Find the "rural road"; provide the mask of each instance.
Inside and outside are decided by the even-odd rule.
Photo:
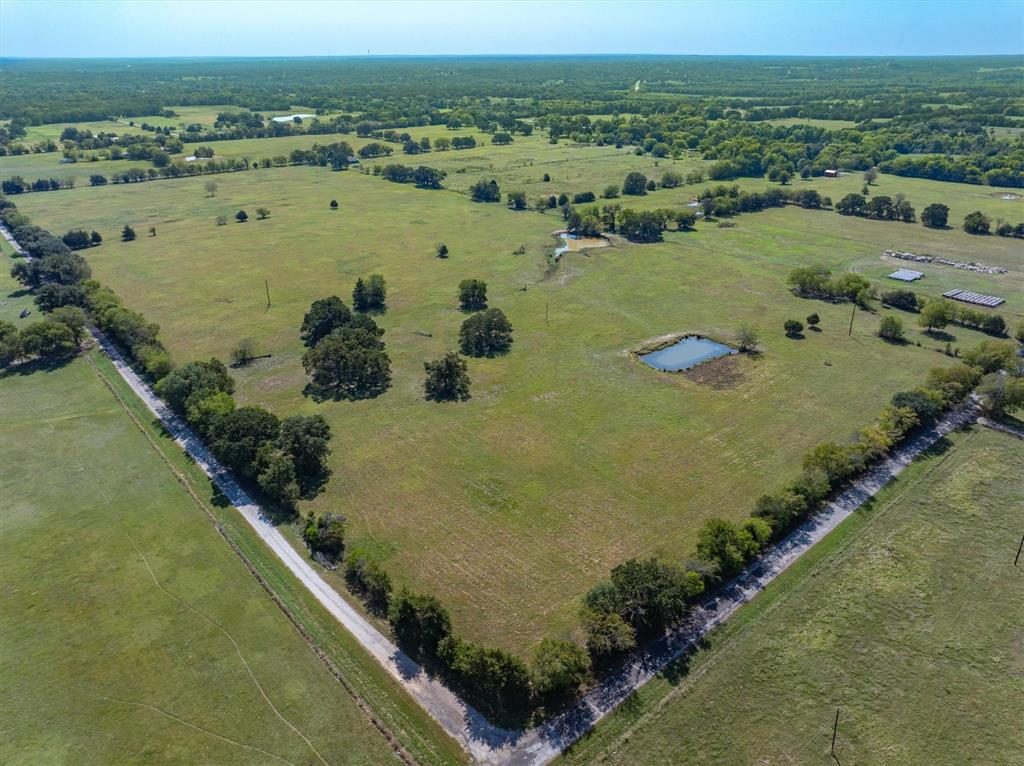
[[[29,257],[25,251],[21,247],[14,238],[8,229],[5,224],[0,224],[0,234],[14,249],[16,254],[27,258]]]
[[[914,458],[946,434],[978,418],[973,404],[952,412],[900,448],[777,544],[771,547],[717,595],[692,611],[682,626],[647,647],[624,668],[595,687],[565,713],[540,726],[520,733],[497,728],[438,681],[432,678],[343,599],[313,568],[306,557],[297,552],[188,426],[175,415],[134,372],[113,345],[97,331],[97,341],[116,366],[117,371],[187,453],[192,456],[265,543],[310,592],[471,756],[475,762],[487,766],[543,766],[591,729],[604,716],[741,607],[815,544],[825,537],[912,462]]]

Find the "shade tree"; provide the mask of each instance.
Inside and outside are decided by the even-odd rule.
[[[470,382],[467,364],[456,352],[449,352],[439,360],[424,363],[426,374],[424,386],[426,399],[434,401],[455,401],[468,399]]]
[[[479,357],[490,357],[502,354],[508,351],[512,344],[512,325],[500,309],[492,308],[471,316],[464,321],[460,330],[460,350],[468,356]]]

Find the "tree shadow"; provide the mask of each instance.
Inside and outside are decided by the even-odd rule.
[[[481,352],[471,352],[464,348],[460,348],[461,353],[468,357],[475,358],[484,358],[491,359],[505,356],[511,351],[511,341],[508,345],[498,348],[489,348]]]
[[[318,403],[329,401],[355,401],[375,398],[386,392],[390,386],[390,383],[384,385],[337,387],[321,387],[310,382],[303,387],[303,395]]]
[[[15,375],[24,376],[28,376],[37,373],[48,373],[56,371],[66,366],[77,357],[77,353],[73,353],[52,358],[44,359],[39,359],[23,362],[15,366],[10,367],[0,373],[0,377]]]
[[[922,331],[924,334],[933,339],[942,342],[951,342],[956,340],[956,336],[943,330],[935,329]]]
[[[300,478],[300,499],[309,500],[314,498],[321,493],[328,482],[332,473],[329,468],[325,468],[323,471],[314,476],[304,476]]]
[[[426,401],[431,401],[439,403],[461,402],[466,401],[472,397],[469,393],[462,395],[438,393],[426,393],[424,397]]]

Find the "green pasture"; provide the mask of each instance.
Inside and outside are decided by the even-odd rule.
[[[0,751],[6,764],[163,762],[168,763],[383,763],[394,757],[391,747],[264,592],[108,390],[90,360],[80,358],[61,368],[9,373],[0,381],[0,420],[5,424],[0,449],[0,532],[4,553],[0,565],[4,586],[0,600],[0,717],[4,722]]]
[[[701,223],[693,233],[669,232],[662,244],[617,246],[567,256],[555,267],[548,261],[562,217],[478,204],[455,192],[418,190],[361,174],[314,168],[282,168],[221,175],[212,199],[199,178],[23,195],[18,205],[38,223],[59,232],[77,226],[99,229],[105,244],[86,253],[96,276],[161,326],[163,338],[177,361],[227,355],[238,338],[253,337],[267,358],[236,372],[239,402],[260,402],[280,414],[321,412],[333,427],[332,481],[324,495],[301,509],[345,514],[351,543],[376,550],[397,583],[436,594],[450,607],[460,634],[525,652],[544,636],[572,631],[579,596],[628,556],[657,554],[683,560],[692,554],[697,529],[708,516],[746,517],[754,497],[787,481],[807,448],[825,439],[844,439],[886,403],[893,392],[918,384],[931,366],[950,363],[941,343],[918,332],[912,315],[903,315],[911,343],[891,346],[875,336],[880,314],[857,312],[850,332],[851,307],[797,299],[784,286],[792,267],[811,264],[860,269],[883,289],[890,266],[879,258],[884,247],[970,254],[969,258],[1016,268],[1003,279],[932,267],[920,289],[930,293],[949,284],[1005,294],[1010,322],[1021,313],[1020,245],[1015,241],[789,208],[739,216],[731,228]],[[298,328],[310,301],[335,293],[348,301],[356,277],[381,272],[389,282],[388,312],[379,317],[393,364],[393,387],[377,400],[316,403],[305,397]],[[507,357],[471,361],[472,398],[464,404],[430,404],[422,398],[423,363],[455,347],[462,315],[455,299],[460,279],[485,278],[491,305],[505,310],[515,329],[515,343]],[[743,320],[762,327],[762,354],[730,358],[690,376],[656,373],[637,362],[626,349],[665,333],[691,331],[729,340]],[[813,312],[822,316],[822,330],[797,341],[783,337],[782,322]],[[685,203],[687,190],[665,190],[628,203],[662,207]],[[985,188],[897,180],[922,184],[910,197],[941,187],[949,201]],[[968,348],[985,336],[952,326],[950,346]],[[248,209],[249,223],[215,226],[215,218]],[[484,150],[498,164],[521,144]],[[117,241],[125,221],[140,233],[132,244]],[[610,180],[623,177],[634,158],[623,156]],[[271,218],[258,222],[253,214],[258,206],[270,207]],[[433,256],[441,241],[451,250],[447,261]]]
[[[561,759],[562,764],[840,764],[1017,764],[1024,749],[1020,702],[1024,693],[1024,570],[1012,566],[1022,530],[1024,443],[1014,437],[975,427],[944,440],[708,638],[702,650],[643,687]],[[839,716],[834,760],[830,753],[837,707]]]

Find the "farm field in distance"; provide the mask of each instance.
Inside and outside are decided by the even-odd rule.
[[[375,551],[397,583],[438,595],[463,635],[525,654],[544,636],[571,634],[581,594],[627,557],[653,554],[679,559],[692,555],[697,528],[711,515],[742,520],[758,494],[780,486],[798,471],[801,454],[823,439],[842,439],[865,423],[898,390],[917,386],[932,366],[950,363],[941,343],[918,332],[914,316],[895,311],[858,312],[849,338],[850,305],[798,299],[784,285],[791,268],[814,264],[861,271],[881,289],[891,288],[881,250],[889,247],[1008,266],[1010,274],[990,277],[932,265],[915,289],[934,296],[953,286],[1004,295],[1008,322],[1017,322],[1024,290],[1019,241],[787,208],[737,216],[732,229],[699,222],[695,233],[667,232],[663,244],[625,244],[548,261],[562,217],[474,203],[457,191],[464,175],[449,173],[450,191],[423,191],[353,172],[294,167],[21,196],[18,208],[49,229],[97,228],[105,244],[85,252],[96,276],[158,324],[176,361],[227,355],[237,339],[250,336],[270,358],[235,371],[239,403],[259,403],[282,415],[321,412],[333,426],[332,479],[325,494],[301,508],[346,515],[350,544]],[[393,387],[376,400],[316,403],[305,397],[298,328],[311,301],[336,293],[347,302],[356,277],[383,273],[389,287],[388,312],[378,317],[393,365]],[[457,284],[470,276],[488,281],[489,304],[507,312],[516,333],[508,356],[470,361],[472,398],[463,405],[439,405],[422,400],[423,363],[458,345]],[[729,340],[743,320],[762,327],[762,355],[721,360],[700,376],[660,375],[636,362],[625,350],[664,333],[691,331]],[[506,191],[545,171],[536,159],[553,150],[581,157],[617,150],[553,145],[532,138],[474,151]],[[902,191],[919,207],[941,199],[951,206],[950,220],[976,207],[990,212],[1022,205],[992,197],[997,189],[881,176],[877,188],[890,195]],[[599,190],[647,160],[620,151],[607,166],[582,164],[588,188]],[[632,207],[683,207],[700,185],[616,200]],[[874,334],[884,313],[897,313],[909,327],[910,345],[892,346]],[[813,312],[822,316],[822,331],[796,341],[783,336],[782,322]],[[269,206],[268,220],[215,227],[216,215]],[[857,177],[808,181],[835,198],[863,183]],[[951,326],[952,345],[966,349],[987,336]],[[464,161],[458,151],[381,162]],[[140,234],[134,243],[118,242],[119,227],[129,221]],[[433,256],[441,241],[451,250],[446,261]],[[763,190],[767,182],[745,179],[740,187]],[[210,177],[219,185],[215,198],[203,192]],[[272,306],[267,310],[263,280],[269,280]],[[466,172],[466,185],[486,174]],[[535,166],[522,165],[532,146]]]
[[[1024,484],[1006,479],[1024,474],[1024,442],[1011,436],[976,427],[953,435],[905,473],[708,639],[706,647],[646,686],[557,762],[564,764],[625,763],[773,763],[828,764],[835,710],[841,708],[835,753],[840,763],[1016,764],[1024,747],[1019,702],[1024,691],[1024,572],[1011,566],[1019,537]]]
[[[68,763],[91,764],[132,761],[244,763],[266,762],[379,764],[394,757],[390,745],[316,656],[219,535],[106,387],[89,360],[81,358],[59,368],[7,374],[0,384],[0,417],[5,427],[0,447],[0,538],[4,551],[0,571],[3,581],[0,717],[4,720],[3,762],[10,764]]]

